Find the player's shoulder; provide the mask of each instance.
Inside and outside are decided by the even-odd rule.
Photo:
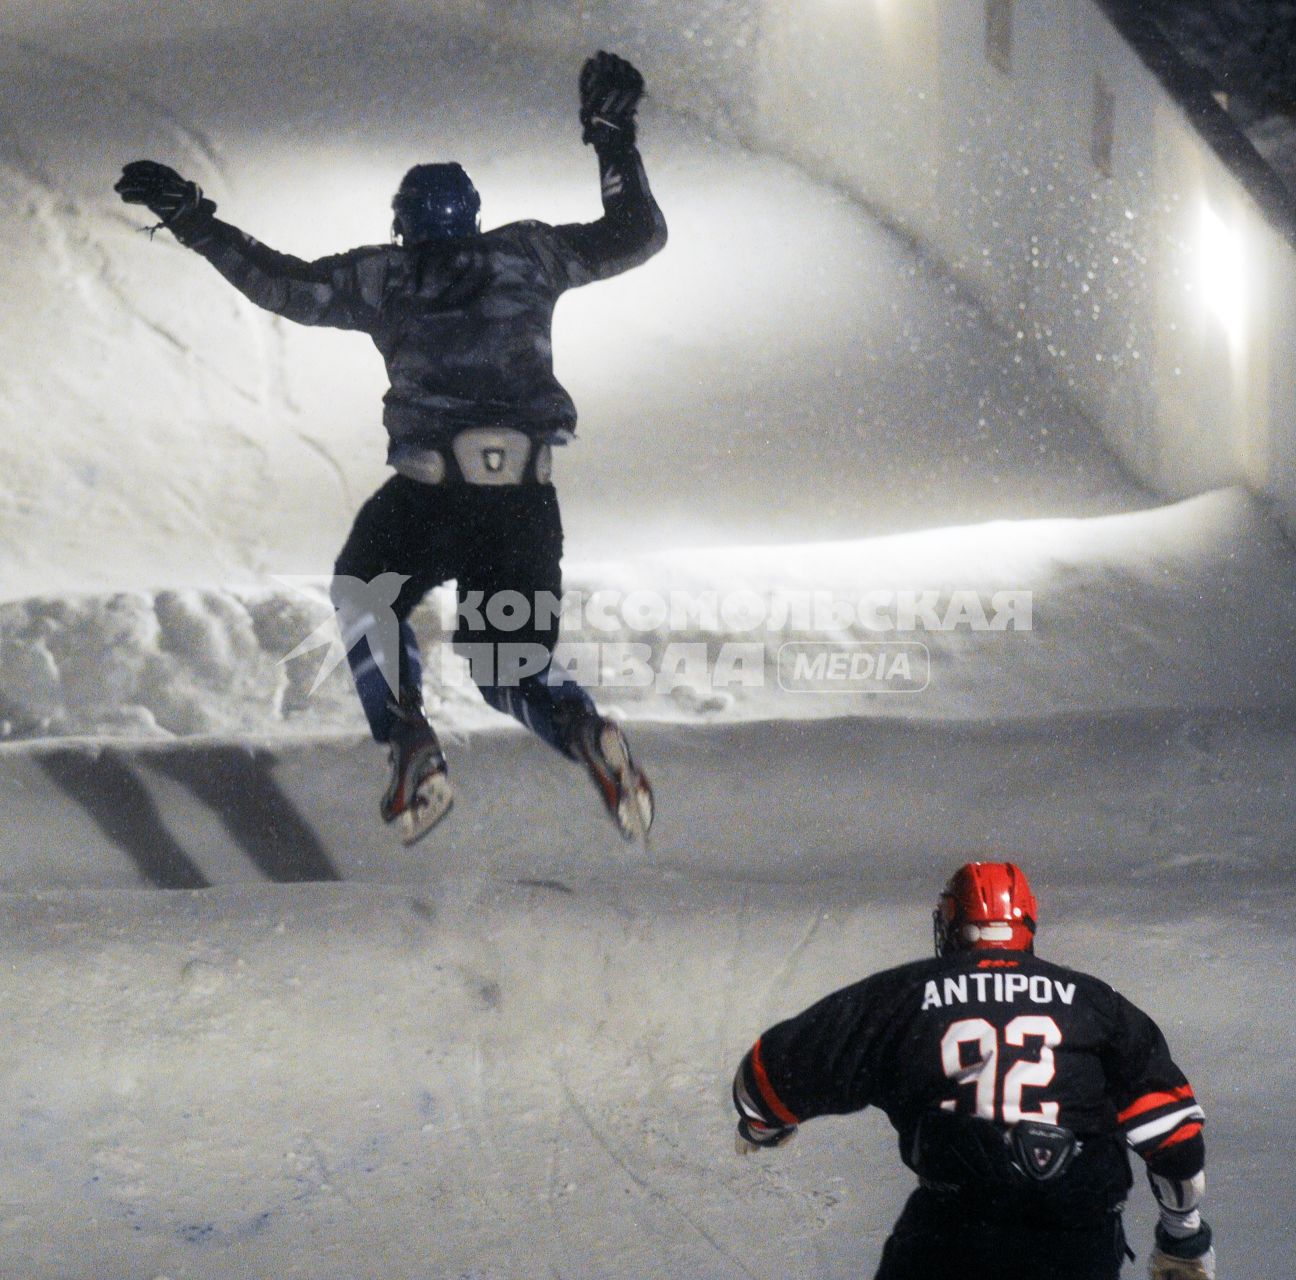
[[[539,220],[525,220],[507,224],[484,234],[486,243],[493,246],[502,258],[524,260],[538,267],[543,276],[560,287],[565,287],[570,281],[572,251],[557,227]]]
[[[407,258],[406,251],[395,243],[361,245],[346,251],[333,259],[332,268],[343,270],[356,281],[362,297],[377,305],[401,274],[401,269]]]
[[[905,1018],[927,1007],[927,995],[932,986],[949,967],[946,963],[935,957],[926,957],[907,962],[873,973],[849,988],[848,1001],[858,1007],[873,1024]]]
[[[901,993],[911,988],[922,989],[928,981],[943,971],[942,961],[934,957],[926,957],[903,963],[874,973],[854,984],[854,989],[858,989],[861,995],[874,998],[885,993]]]
[[[545,240],[552,237],[554,229],[551,225],[539,220],[520,220],[496,227],[482,233],[483,239],[501,241],[530,241]]]
[[[1087,1003],[1110,1008],[1122,1003],[1127,1003],[1112,984],[1098,975],[1037,956],[1031,955],[1027,958],[1031,971],[1049,977],[1056,986],[1071,987],[1081,994]]]
[[[1059,979],[1078,982],[1088,986],[1095,986],[1109,990],[1114,990],[1109,982],[1098,975],[1031,953],[1025,957],[1025,963],[1034,970]]]

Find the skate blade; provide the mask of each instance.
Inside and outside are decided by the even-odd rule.
[[[609,724],[602,731],[599,742],[601,753],[616,780],[621,799],[613,815],[624,840],[642,842],[646,848],[653,817],[653,805],[651,791],[646,780],[633,766],[624,737],[617,727]]]
[[[651,794],[639,786],[635,786],[626,796],[618,807],[616,820],[623,836],[627,841],[639,841],[647,848],[649,844],[649,835],[653,818]]]
[[[453,805],[453,788],[446,774],[436,774],[424,780],[417,788],[411,805],[399,815],[398,821],[402,842],[408,846],[418,841],[443,819]]]

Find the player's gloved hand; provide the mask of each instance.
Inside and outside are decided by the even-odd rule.
[[[749,1155],[759,1150],[781,1146],[791,1140],[797,1132],[797,1126],[768,1126],[746,1117],[741,1117],[737,1126],[735,1147],[738,1154]]]
[[[1155,1246],[1149,1258],[1148,1273],[1150,1280],[1216,1280],[1216,1262],[1210,1227],[1203,1221],[1199,1229],[1189,1237],[1177,1238],[1166,1231],[1162,1224],[1158,1224],[1155,1231]]]
[[[643,76],[629,62],[615,55],[601,51],[586,61],[580,74],[580,120],[583,127],[582,140],[598,149],[631,147],[635,141],[635,113],[644,88]]]
[[[168,166],[149,160],[137,160],[126,164],[114,189],[126,203],[143,204],[168,227],[178,221],[189,221],[196,215],[208,218],[215,210],[215,203],[204,197],[201,188],[194,182],[186,179]]]

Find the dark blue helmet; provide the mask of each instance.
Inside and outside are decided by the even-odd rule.
[[[481,200],[476,188],[461,165],[452,162],[416,165],[407,172],[392,202],[394,215],[393,233],[407,244],[433,239],[470,235],[479,231]]]

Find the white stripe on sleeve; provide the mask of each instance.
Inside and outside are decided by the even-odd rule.
[[[1186,1121],[1191,1120],[1204,1120],[1204,1113],[1198,1105],[1192,1105],[1166,1115],[1130,1130],[1126,1133],[1126,1140],[1130,1146],[1137,1148],[1162,1135],[1170,1132]]]

